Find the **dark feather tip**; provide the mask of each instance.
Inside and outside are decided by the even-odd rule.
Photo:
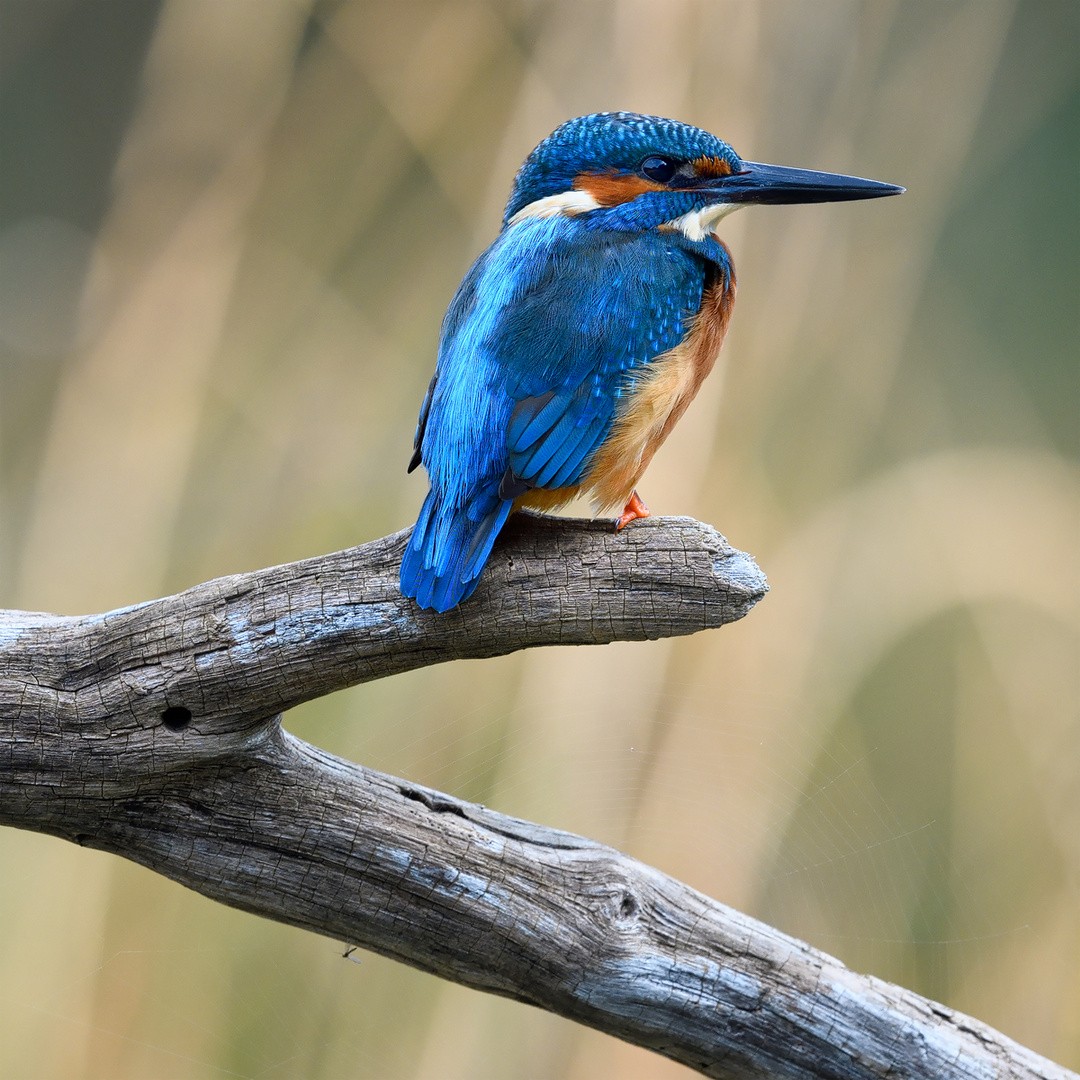
[[[503,500],[509,500],[517,497],[530,490],[530,484],[515,476],[512,469],[508,466],[500,482],[498,493],[499,498]]]

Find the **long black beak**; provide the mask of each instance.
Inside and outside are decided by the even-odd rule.
[[[788,204],[845,201],[881,197],[903,193],[905,189],[895,185],[857,177],[742,161],[743,171],[721,178],[711,178],[700,188],[715,193],[721,201],[737,203]]]

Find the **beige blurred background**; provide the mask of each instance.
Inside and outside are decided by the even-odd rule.
[[[563,118],[620,107],[672,116],[712,129],[750,159],[866,175],[908,186],[902,199],[848,205],[749,209],[723,223],[739,271],[740,295],[724,360],[646,476],[641,492],[654,511],[697,515],[759,558],[774,591],[742,624],[677,642],[552,650],[432,669],[339,694],[285,716],[288,729],[343,756],[614,844],[846,961],[972,1013],[1064,1064],[1080,1069],[1080,722],[1078,716],[1077,296],[1080,241],[1080,6],[1073,0],[608,0],[379,2],[347,0],[0,0],[0,603],[76,614],[127,605],[216,576],[338,549],[410,525],[424,493],[423,473],[405,476],[417,408],[431,372],[442,312],[466,267],[495,233],[516,165]],[[0,830],[0,1078],[377,1078],[530,1080],[690,1077],[687,1070],[530,1008],[469,992],[372,955],[343,960],[339,944],[222,908],[132,864],[46,838]]]

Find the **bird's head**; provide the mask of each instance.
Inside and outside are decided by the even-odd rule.
[[[614,227],[645,228],[678,220],[687,233],[704,232],[729,211],[750,203],[802,203],[861,199],[901,193],[904,188],[856,177],[767,165],[742,160],[728,144],[704,130],[677,121],[629,112],[589,114],[563,123],[533,150],[520,168],[505,212],[504,223],[528,216],[621,209],[607,216]]]

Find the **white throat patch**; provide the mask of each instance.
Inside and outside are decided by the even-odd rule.
[[[719,221],[741,207],[743,203],[729,203],[725,202],[711,205],[688,213],[665,223],[665,227],[676,229],[692,241],[699,242],[712,232]]]

